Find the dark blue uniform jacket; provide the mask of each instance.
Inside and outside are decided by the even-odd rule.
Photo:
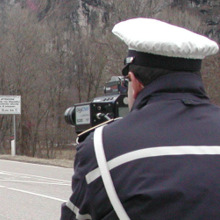
[[[220,220],[220,108],[211,104],[205,93],[201,77],[195,74],[184,72],[180,72],[161,76],[142,90],[135,101],[132,111],[124,118],[104,127],[104,148],[114,185],[121,201],[131,220],[166,220],[170,219],[203,220]],[[75,172],[72,179],[72,187],[73,193],[69,200],[62,208],[62,220],[78,219],[111,220],[118,219],[109,201],[102,182],[95,157],[92,132],[83,143],[79,144],[75,161]]]

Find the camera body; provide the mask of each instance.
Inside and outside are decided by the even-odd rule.
[[[65,121],[69,124],[75,126],[75,130],[77,134],[78,134],[90,128],[98,125],[104,122],[114,118],[121,117],[125,116],[128,112],[128,106],[127,89],[128,81],[124,77],[118,76],[113,76],[110,81],[105,84],[104,91],[104,96],[94,98],[91,102],[78,103],[73,106],[68,108],[64,113]]]

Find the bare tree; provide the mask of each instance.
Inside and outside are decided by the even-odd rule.
[[[79,14],[82,10],[81,1],[72,1],[44,0],[32,1],[24,1],[23,8],[17,4],[13,7],[0,11],[0,46],[1,50],[0,63],[0,93],[6,95],[22,95],[22,115],[17,117],[18,125],[18,143],[20,153],[35,156],[55,157],[57,149],[62,149],[69,143],[73,142],[75,137],[74,129],[64,123],[63,114],[66,108],[76,103],[89,101],[99,95],[103,95],[101,89],[106,81],[113,75],[121,75],[121,70],[123,66],[123,59],[126,55],[126,46],[117,38],[111,32],[113,25],[119,21],[135,17],[154,17],[190,29],[199,33],[205,33],[205,26],[203,21],[193,10],[175,6],[172,0],[141,0],[127,1],[121,0],[101,1],[98,9],[90,5],[86,14]],[[219,56],[205,60],[203,67],[204,79],[208,92],[215,103],[220,103],[219,90]],[[9,145],[10,137],[12,133],[10,116],[0,116],[0,131],[1,147],[0,152],[8,152],[4,145]],[[108,10],[108,15],[104,16],[104,7]],[[100,24],[104,19],[107,24]]]
[[[5,73],[7,74],[9,90],[10,94],[22,96],[22,108],[20,124],[20,139],[18,138],[20,146],[20,150],[21,154],[30,154],[32,151],[30,141],[32,137],[32,133],[30,127],[31,124],[38,124],[34,122],[39,118],[34,118],[33,115],[34,108],[32,108],[33,102],[35,103],[39,101],[33,99],[33,97],[39,98],[38,93],[39,95],[39,89],[41,82],[38,81],[39,77],[42,73],[45,66],[46,59],[42,53],[42,42],[44,35],[44,27],[40,26],[34,18],[35,17],[30,16],[29,12],[24,10],[17,6],[17,7],[10,10],[10,14],[8,11],[7,29],[7,33],[5,36],[6,42],[4,46],[4,50],[5,58],[7,61],[5,65]]]

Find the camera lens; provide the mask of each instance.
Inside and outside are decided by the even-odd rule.
[[[70,107],[67,109],[66,110],[64,114],[64,118],[67,124],[69,124],[75,126],[75,107]]]

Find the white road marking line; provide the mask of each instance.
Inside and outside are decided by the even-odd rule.
[[[45,194],[40,194],[24,190],[22,190],[14,188],[2,186],[0,185],[1,188],[4,188],[10,190],[19,192],[28,194],[36,196],[45,198],[58,201],[62,202],[66,202],[67,201],[59,198],[58,198],[50,196],[44,195]]]
[[[1,170],[0,175],[6,175],[11,176],[13,174],[5,173],[3,170],[2,172]]]
[[[51,180],[62,182],[71,183],[71,181],[64,180],[52,178],[46,177],[35,175],[28,174],[22,173],[9,172],[5,171],[0,171],[2,174],[9,175],[13,175],[19,177],[24,177],[22,176],[29,177],[34,177],[42,179]]]
[[[55,183],[51,182],[44,182],[32,181],[18,180],[0,180],[0,182],[10,182],[25,183],[30,183],[43,184],[54,185],[67,186],[71,186],[71,184],[61,183],[63,182],[60,183],[56,182],[58,183],[54,182]]]
[[[67,201],[59,198],[54,197],[41,194],[31,192],[27,191],[14,188],[8,188],[8,189],[24,193],[37,196],[50,199],[63,202],[65,202]]]

